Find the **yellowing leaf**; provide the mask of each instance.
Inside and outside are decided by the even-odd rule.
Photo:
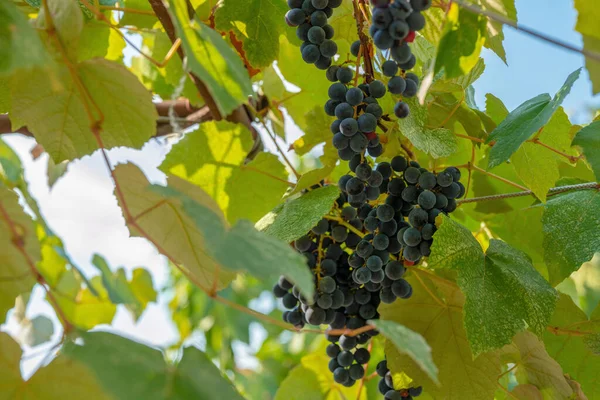
[[[123,189],[123,194],[129,210],[135,220],[136,226],[128,222],[128,226],[133,236],[144,237],[149,236],[164,251],[177,262],[182,264],[196,280],[194,281],[210,288],[215,278],[215,270],[220,267],[218,288],[224,288],[236,275],[223,269],[210,256],[205,248],[205,238],[195,223],[182,211],[180,200],[162,195],[151,189],[150,184],[142,172],[134,164],[119,165],[115,170],[115,174]],[[218,210],[216,203],[200,188],[175,176],[169,176],[168,182],[169,186],[183,193],[211,210]]]
[[[56,69],[57,81],[52,81],[45,73],[17,74],[12,82],[12,98],[11,119],[14,126],[27,126],[56,162],[80,157],[91,153],[99,147],[97,142],[90,128],[91,124],[83,105],[83,101],[69,72],[64,65]],[[124,66],[102,59],[91,59],[78,64],[77,69],[79,77],[104,115],[101,134],[102,142],[106,148],[121,146],[140,148],[149,138],[155,134],[157,114],[151,95]]]

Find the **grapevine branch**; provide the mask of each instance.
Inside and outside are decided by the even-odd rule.
[[[600,61],[600,55],[599,53],[582,48],[577,47],[566,42],[552,37],[532,29],[519,24],[502,15],[481,8],[473,4],[467,3],[462,0],[453,0],[454,3],[465,9],[474,13],[482,15],[498,22],[504,25],[508,25],[516,30],[527,34],[536,38],[570,51],[582,54],[587,57],[596,61]]]

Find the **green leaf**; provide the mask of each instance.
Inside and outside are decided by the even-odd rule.
[[[577,191],[554,197],[547,202],[542,221],[544,233],[544,256],[549,272],[550,283],[556,286],[573,272],[579,269],[584,262],[591,260],[595,252],[600,252],[600,237],[597,233],[600,222],[600,194],[598,190],[588,190],[584,191]]]
[[[2,267],[0,271],[0,321],[4,321],[6,312],[14,306],[16,297],[31,290],[35,282],[30,263],[36,263],[40,258],[40,246],[36,236],[35,226],[32,220],[23,210],[19,203],[16,193],[0,185],[0,233],[0,263]],[[20,252],[18,244],[25,250],[26,256]]]
[[[597,28],[597,22],[600,17],[597,7],[592,3],[582,0],[575,0],[574,4],[578,14],[577,22],[575,29],[582,34],[583,38],[584,49],[596,53],[600,52],[600,33]],[[590,57],[586,57],[586,64],[592,83],[593,93],[596,94],[600,92],[600,62]]]
[[[486,40],[484,46],[495,52],[504,62],[505,64],[507,63],[505,50],[503,44],[504,38],[503,25],[492,18],[487,18]],[[482,8],[483,9],[490,12],[501,15],[515,22],[517,21],[517,11],[515,5],[515,0],[503,0],[499,1],[495,0],[481,0]]]
[[[314,285],[313,276],[306,264],[306,258],[292,249],[287,243],[256,230],[251,222],[246,220],[239,220],[230,230],[225,226],[216,214],[203,205],[186,196],[182,196],[183,208],[187,214],[204,233],[211,255],[220,263],[232,271],[247,271],[256,277],[268,282],[275,281],[282,275],[295,284],[307,298],[312,298],[314,291]],[[156,190],[165,191],[164,188],[156,187]]]
[[[129,230],[134,236],[143,237],[149,236],[152,240],[160,245],[162,250],[184,266],[195,279],[195,281],[207,287],[212,286],[216,270],[220,268],[218,289],[224,288],[234,278],[235,274],[222,268],[217,261],[210,257],[210,252],[206,245],[208,239],[184,211],[180,200],[160,193],[153,189],[143,173],[134,164],[126,164],[117,166],[114,173],[121,185],[124,197],[131,215],[136,216],[136,225],[128,223]],[[175,176],[169,175],[168,180],[169,187],[204,205],[215,213],[220,212],[216,203],[200,188]],[[144,230],[139,232],[138,227]]]
[[[597,308],[589,319],[572,301],[567,295],[562,294],[558,303],[548,331],[544,334],[544,341],[548,354],[560,364],[564,372],[581,384],[584,393],[588,395],[590,399],[596,399],[600,389],[600,382],[597,378],[600,367],[600,357],[594,354],[592,350],[585,343],[587,336],[600,333],[600,307]]]
[[[22,382],[20,369],[21,349],[19,345],[5,332],[0,332],[0,348],[3,350],[0,353],[0,386],[2,389],[3,398],[9,399],[15,397],[17,393],[18,387]]]
[[[100,271],[102,282],[112,303],[117,304],[136,304],[136,298],[131,290],[123,269],[119,269],[113,273],[106,261],[103,257],[95,253],[92,259],[92,264]]]
[[[67,171],[68,166],[70,161],[65,160],[57,164],[53,161],[51,157],[48,157],[47,172],[48,186],[51,190],[56,183]]]
[[[545,203],[548,191],[560,177],[558,166],[559,156],[554,152],[546,148],[535,143],[526,143],[522,144],[516,152],[512,156],[511,160],[517,175],[529,189],[531,189],[538,199]],[[571,128],[571,124],[564,110],[561,107],[552,117],[540,134],[539,138],[541,142],[554,148],[563,151],[570,149],[570,138],[568,134]]]
[[[133,275],[130,284],[130,288],[134,295],[138,303],[128,305],[129,309],[137,320],[140,316],[145,309],[148,303],[157,301],[157,293],[154,287],[152,277],[148,270],[141,268],[137,268],[133,270]]]
[[[548,94],[540,95],[523,103],[516,109],[510,113],[502,123],[501,122],[488,138],[486,142],[496,141],[490,152],[490,157],[488,167],[490,169],[508,160],[515,151],[532,135],[547,124],[564,99],[569,93],[574,83],[580,75],[581,68],[569,75],[565,83],[552,100]]]
[[[439,370],[439,386],[433,382],[417,363],[397,350],[395,346],[388,341],[385,351],[388,365],[392,373],[396,385],[408,375],[412,380],[406,386],[417,386],[422,385],[427,388],[427,393],[434,398],[453,400],[464,399],[465,394],[474,399],[491,399],[497,387],[497,379],[500,372],[500,364],[498,356],[494,353],[485,353],[473,358],[463,324],[463,310],[464,296],[454,284],[440,284],[436,289],[423,274],[419,279],[408,279],[415,289],[411,298],[395,302],[389,305],[381,304],[379,308],[381,319],[394,321],[422,335],[431,348],[433,361]]]
[[[0,75],[9,75],[20,69],[30,70],[36,67],[44,67],[50,62],[50,58],[36,30],[30,25],[27,17],[22,13],[18,9],[12,1],[2,1],[0,4],[0,37],[3,38],[0,47]]]
[[[320,183],[321,181],[330,176],[334,169],[334,165],[330,165],[320,168],[314,169],[305,173],[299,178],[297,183],[293,190],[289,195],[291,196]]]
[[[333,10],[333,15],[329,18],[328,23],[334,28],[335,34],[334,39],[338,45],[341,41],[345,41],[348,46],[358,39],[356,24],[356,20],[354,16],[354,8],[351,0],[343,0],[340,6]]]
[[[468,229],[445,216],[441,225],[435,234],[428,265],[433,268],[454,269],[458,271],[458,283],[466,298],[464,309],[465,326],[468,339],[475,356],[510,343],[513,336],[518,332],[528,328],[539,336],[543,334],[554,309],[557,297],[557,293],[535,269],[527,255],[499,240],[492,239],[486,254]],[[497,310],[504,310],[501,314]]]
[[[20,158],[18,156],[10,146],[6,144],[4,140],[0,139],[0,174],[6,177],[12,184],[16,184],[23,179],[23,169]]]
[[[128,12],[124,12],[119,24],[134,26],[138,28],[145,28],[152,29],[158,20],[158,19],[155,15],[141,14]],[[123,7],[146,12],[153,12],[150,2],[145,0],[123,0]]]
[[[232,31],[241,43],[247,59],[254,68],[261,68],[269,66],[277,57],[279,53],[279,36],[285,32],[288,28],[283,17],[288,9],[284,2],[264,0],[225,0],[215,13],[216,28],[221,31]]]
[[[302,122],[306,125],[304,129],[305,134],[296,140],[292,145],[295,152],[300,156],[306,154],[319,144],[331,142],[332,135],[329,127],[332,121],[332,118],[326,114],[322,106],[316,107],[307,112]]]
[[[173,15],[173,20],[178,36],[182,41],[183,48],[188,57],[188,66],[192,72],[198,76],[206,86],[222,114],[227,116],[241,104],[246,102],[248,97],[254,94],[248,73],[241,60],[234,51],[224,40],[219,33],[211,29],[195,17],[191,22],[188,17],[187,4],[185,0],[169,0],[170,8]]]
[[[296,199],[290,200],[278,206],[259,221],[257,222],[256,228],[268,235],[289,243],[304,235],[322,219],[332,208],[340,193],[337,186],[328,186],[312,190]]]
[[[489,93],[485,95],[486,99],[486,112],[489,117],[493,120],[496,125],[498,125],[506,118],[509,113],[508,110],[500,99]]]
[[[39,315],[31,320],[28,319],[22,323],[22,331],[20,332],[21,342],[29,346],[36,346],[49,341],[54,333],[54,328],[53,323],[47,316]]]
[[[67,0],[47,0],[47,7],[52,17],[52,24],[62,46],[65,50],[70,59],[74,59],[79,46],[79,42],[84,23],[84,17],[79,2]],[[37,29],[42,30],[46,30],[50,27],[47,25],[47,18],[45,14],[46,8],[42,6],[34,24]]]
[[[61,66],[56,71],[58,81],[52,82],[44,73],[28,74],[19,74],[12,80],[12,96],[11,119],[15,127],[26,126],[57,163],[67,159],[71,160],[91,153],[98,148],[98,144],[90,128],[90,121],[83,105],[83,100],[66,66]],[[152,101],[152,96],[124,66],[107,60],[95,58],[78,64],[77,71],[83,83],[104,115],[101,136],[105,147],[127,146],[140,149],[146,141],[155,134],[157,114]],[[127,96],[118,96],[117,93],[127,93]]]
[[[222,376],[216,366],[198,349],[191,347],[184,349],[181,361],[175,366],[166,363],[160,351],[116,335],[103,332],[81,334],[84,344],[80,345],[70,342],[65,345],[64,352],[67,357],[86,365],[92,371],[105,390],[113,395],[115,399],[139,399],[156,400],[168,398],[173,400],[194,398],[211,400],[230,399],[235,400],[243,398],[228,380]]]
[[[432,359],[431,353],[431,349],[423,337],[419,334],[393,321],[379,320],[369,320],[369,324],[373,325],[386,339],[394,345],[399,353],[407,354],[427,374],[430,379],[439,384],[438,377],[438,370]]]
[[[573,140],[572,144],[581,147],[586,158],[592,168],[597,179],[600,180],[600,121],[596,121],[585,127],[578,132]]]
[[[477,63],[485,40],[486,30],[486,22],[484,17],[478,14],[472,13],[464,9],[460,10],[458,4],[452,4],[447,13],[447,17],[443,34],[438,46],[438,50],[435,67],[435,74],[444,69],[447,78],[456,77],[467,74]]]
[[[547,398],[558,399],[567,399],[574,392],[565,378],[564,373],[561,367],[547,352],[542,341],[530,332],[521,332],[513,337],[513,343],[503,349],[506,354],[503,358],[504,361],[516,365],[513,370],[517,380],[521,383],[528,383],[533,385],[547,396]]]
[[[348,399],[367,400],[366,390],[363,390],[358,397],[358,385],[348,388],[335,382],[332,373],[327,369],[328,357],[323,354],[311,354],[303,357],[300,364],[293,368],[280,385],[275,396],[274,400],[338,400],[342,398]]]
[[[84,26],[79,39],[79,50],[77,56],[77,61],[82,61],[93,58],[100,57],[115,61],[120,61],[123,57],[123,51],[126,45],[125,40],[113,29],[103,21],[89,20]]]
[[[161,170],[184,179],[198,186],[208,193],[219,205],[227,217],[229,222],[233,223],[241,217],[256,221],[278,204],[289,186],[287,182],[287,172],[277,157],[271,154],[261,153],[251,162],[246,163],[246,156],[253,146],[250,132],[243,125],[222,121],[203,123],[196,131],[189,133],[178,143],[174,146],[160,167]]]
[[[416,99],[407,99],[406,102],[409,106],[411,111],[407,118],[398,120],[398,124],[403,135],[410,140],[413,145],[418,149],[430,155],[434,158],[446,157],[454,153],[457,149],[456,139],[450,130],[444,128],[430,129],[425,127],[427,122],[428,116],[427,106],[420,105]]]

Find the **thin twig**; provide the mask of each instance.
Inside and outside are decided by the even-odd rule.
[[[520,197],[534,195],[533,191],[529,190],[519,192],[492,195],[459,200],[456,202],[460,204],[487,201],[496,200],[507,198]],[[600,183],[594,182],[585,183],[572,185],[568,185],[551,188],[549,190],[548,195],[551,195],[569,191],[588,190],[600,190]]]
[[[472,163],[470,163],[468,167],[484,174],[501,181],[507,184],[520,189],[523,190],[527,190],[527,188],[500,176],[487,171],[479,167]]]

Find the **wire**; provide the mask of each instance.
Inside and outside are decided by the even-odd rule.
[[[461,204],[477,202],[494,200],[508,198],[529,196],[534,194],[530,189],[526,191],[494,195],[465,199],[457,201],[458,204]],[[600,189],[600,183],[594,182],[590,182],[588,183],[562,186],[549,189],[549,194],[556,194],[568,191],[575,190],[581,190]]]

